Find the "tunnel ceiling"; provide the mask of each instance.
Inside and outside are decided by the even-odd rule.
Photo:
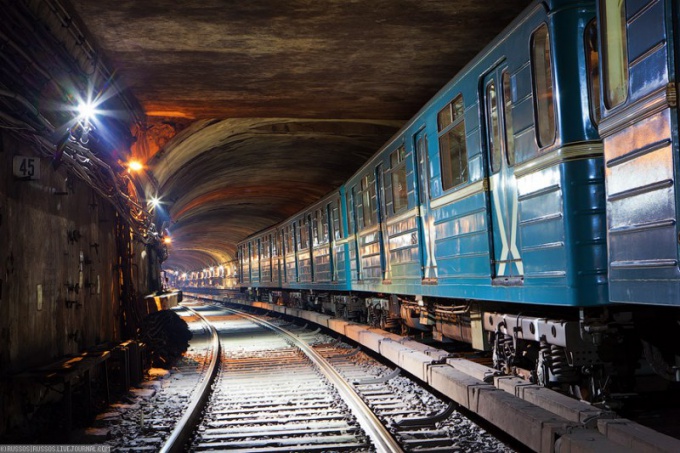
[[[65,5],[100,50],[107,65],[115,70],[120,84],[140,103],[147,116],[146,130],[139,131],[133,153],[146,162],[148,178],[163,203],[160,208],[169,216],[169,231],[173,240],[164,268],[185,271],[197,270],[235,259],[236,242],[287,217],[341,184],[438,90],[527,5],[529,1],[483,2],[476,0],[394,0],[216,1],[125,0],[112,2],[97,0],[73,0]]]

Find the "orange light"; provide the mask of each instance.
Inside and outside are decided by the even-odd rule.
[[[128,163],[128,169],[131,171],[137,172],[142,170],[144,167],[142,163],[138,161],[134,160],[133,160]]]
[[[166,244],[170,244],[172,243],[172,239],[168,236],[166,236],[163,238],[163,242]]]

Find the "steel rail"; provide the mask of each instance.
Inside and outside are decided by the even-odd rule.
[[[329,362],[305,342],[290,331],[263,320],[253,315],[230,308],[220,307],[226,310],[248,319],[264,327],[284,335],[303,351],[307,356],[335,386],[357,419],[361,426],[373,442],[378,452],[393,453],[404,453],[402,448],[373,412],[368,408],[352,386],[337,372]]]
[[[209,327],[211,333],[212,347],[213,355],[204,379],[198,386],[190,403],[184,412],[184,414],[166,440],[159,452],[164,453],[172,453],[185,451],[185,445],[189,440],[201,416],[209,396],[212,384],[217,374],[221,351],[219,336],[214,326],[203,315],[187,306],[182,306],[196,315]]]

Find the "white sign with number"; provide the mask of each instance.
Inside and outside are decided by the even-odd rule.
[[[40,179],[40,159],[36,157],[14,156],[13,161],[13,173],[15,177],[30,180],[36,180]]]

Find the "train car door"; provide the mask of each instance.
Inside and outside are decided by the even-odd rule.
[[[484,121],[486,128],[486,138],[487,160],[490,189],[489,195],[492,260],[491,267],[492,283],[499,285],[513,285],[522,284],[524,273],[523,264],[519,249],[518,220],[519,222],[517,184],[514,172],[514,139],[512,127],[512,107],[510,74],[506,65],[501,64],[490,71],[482,80],[480,99],[483,103]]]
[[[326,230],[327,238],[327,247],[329,259],[329,279],[332,283],[337,281],[336,260],[337,262],[335,247],[334,222],[332,203],[328,203],[323,209],[325,218],[327,222]]]
[[[353,237],[352,242],[353,243],[352,250],[354,257],[355,276],[356,280],[362,280],[362,274],[359,244],[358,223],[356,186],[352,187],[348,197],[348,212],[350,235]]]
[[[434,220],[431,214],[430,207],[428,160],[428,153],[427,136],[424,129],[416,133],[414,137],[414,145],[416,162],[417,180],[416,186],[418,203],[418,216],[419,220],[418,224],[421,264],[421,276],[423,283],[431,284],[436,283],[438,278],[437,263],[435,255],[435,243]]]
[[[384,216],[385,211],[384,202],[384,179],[383,177],[384,167],[382,163],[377,166],[375,175],[376,193],[376,212],[378,223],[378,227],[380,258],[382,280],[387,283],[391,282],[391,270],[389,253],[386,253],[384,241],[388,238]]]

